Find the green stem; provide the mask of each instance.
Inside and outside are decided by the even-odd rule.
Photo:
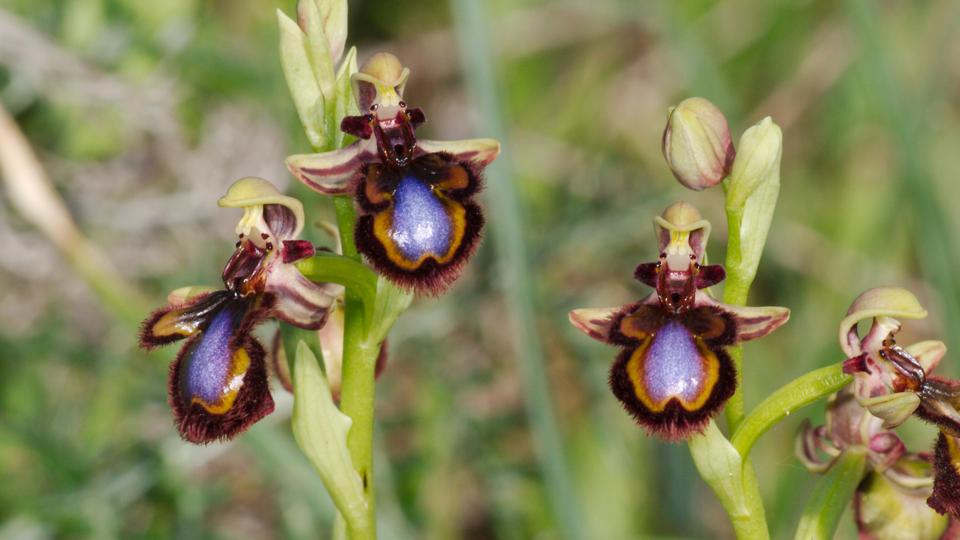
[[[334,199],[334,204],[343,255],[359,262],[361,259],[355,244],[354,231],[356,216],[353,199],[348,196],[336,196]]]
[[[702,434],[692,438],[689,443],[690,452],[698,471],[703,479],[714,492],[729,517],[738,539],[760,540],[769,539],[769,533],[753,467],[744,467],[743,460],[737,451],[718,429],[712,420]]]
[[[726,211],[728,230],[728,242],[725,265],[728,272],[723,293],[723,300],[725,304],[742,306],[746,305],[750,287],[755,276],[756,267],[744,270],[742,262],[741,229],[744,213],[743,207],[732,207],[727,204]],[[749,456],[733,448],[742,461],[742,466],[739,474],[747,513],[739,514],[735,513],[725,506],[738,538],[769,538],[769,530],[766,522],[765,513],[756,478],[756,474]],[[743,350],[741,345],[729,347],[728,351],[734,364],[737,378],[736,390],[726,406],[725,413],[730,431],[735,432],[745,416],[745,407],[742,389],[743,384],[742,369]],[[728,183],[724,181],[724,191],[728,189]]]
[[[740,268],[741,252],[740,232],[743,215],[743,209],[727,208],[726,214],[728,226],[728,242],[725,266],[728,272],[725,282],[722,297],[725,304],[744,306],[747,302],[749,289],[755,276],[736,271]],[[727,403],[725,411],[729,430],[736,430],[745,413],[745,408],[742,390],[742,346],[738,345],[727,349],[734,363],[738,380],[734,394]]]
[[[378,276],[373,270],[354,259],[346,256],[321,252],[307,259],[297,262],[297,267],[303,275],[312,281],[323,283],[337,283],[345,286],[348,291],[359,300],[368,316],[372,315],[374,306],[376,301]]]
[[[842,364],[838,363],[808,373],[797,378],[782,387],[769,396],[749,413],[740,424],[731,439],[733,445],[741,456],[746,458],[759,437],[786,416],[794,411],[836,392],[851,382],[852,378],[842,372]]]
[[[803,513],[795,536],[795,540],[829,540],[833,538],[838,522],[852,499],[857,486],[862,479],[866,463],[866,453],[849,448],[843,453],[817,484]]]
[[[344,336],[340,409],[351,418],[352,424],[347,439],[347,446],[350,452],[353,464],[362,480],[367,507],[367,524],[363,531],[350,530],[351,540],[372,540],[376,538],[375,496],[373,466],[373,438],[375,389],[375,369],[379,348],[379,343],[371,344],[367,338],[367,324],[364,318],[362,291],[352,289],[348,286],[345,301]],[[360,264],[353,234],[356,215],[352,201],[347,197],[335,197],[335,208],[344,258],[372,273],[369,269]],[[374,295],[376,295],[376,280],[373,279]]]

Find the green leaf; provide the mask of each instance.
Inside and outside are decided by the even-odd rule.
[[[690,439],[689,448],[699,474],[710,487],[720,501],[731,521],[738,539],[763,540],[769,538],[763,505],[761,501],[755,476],[752,467],[744,467],[742,457],[720,431],[711,419],[703,433]]]
[[[317,80],[307,47],[307,37],[296,23],[281,11],[277,10],[280,39],[280,52],[282,69],[296,109],[309,141],[314,148],[325,148],[327,139],[327,130],[324,120],[324,97]]]
[[[352,530],[367,529],[366,519],[367,505],[361,478],[354,468],[347,445],[347,437],[351,424],[351,419],[339,411],[333,401],[327,381],[320,368],[314,355],[304,342],[300,341],[297,346],[294,370],[294,403],[292,419],[293,434],[298,445],[314,466],[338,509]]]
[[[795,540],[832,540],[838,523],[844,512],[852,500],[855,490],[863,477],[866,461],[865,452],[847,449],[816,485],[802,516],[795,535]]]
[[[704,480],[717,494],[724,506],[731,515],[744,515],[748,513],[745,498],[742,477],[742,460],[740,455],[730,443],[722,434],[715,423],[711,421],[703,433],[692,438],[689,442],[689,448],[697,469]]]
[[[837,363],[805,374],[788,383],[769,396],[752,410],[740,424],[731,439],[732,444],[741,456],[747,456],[758,438],[786,416],[803,407],[836,392],[851,382],[852,377],[843,373],[842,364]]]

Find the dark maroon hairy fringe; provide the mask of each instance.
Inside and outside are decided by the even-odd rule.
[[[955,518],[960,518],[960,476],[951,462],[946,437],[943,433],[939,433],[935,447],[934,454],[934,479],[933,494],[926,500],[929,506],[941,514],[948,513]]]
[[[736,373],[734,365],[726,351],[718,347],[709,347],[717,356],[719,363],[718,379],[709,398],[698,411],[688,411],[675,399],[670,400],[663,411],[658,413],[648,410],[636,396],[626,368],[629,358],[635,349],[624,349],[617,357],[610,370],[609,383],[614,395],[619,399],[627,412],[643,427],[651,434],[672,442],[685,440],[695,434],[701,433],[710,419],[716,414],[733,394],[736,388]]]
[[[239,334],[231,350],[241,347],[245,348],[250,358],[250,366],[245,374],[243,384],[231,408],[223,415],[215,415],[206,411],[201,405],[183,402],[179,386],[179,373],[182,358],[200,335],[194,336],[186,343],[171,366],[168,381],[169,402],[174,414],[175,423],[182,438],[192,443],[203,444],[232,438],[274,410],[274,404],[269,389],[263,347],[253,338],[247,335]]]
[[[460,275],[465,263],[475,252],[479,244],[485,222],[480,206],[469,198],[482,188],[482,177],[471,165],[452,162],[465,168],[469,177],[468,187],[462,189],[445,192],[446,196],[462,205],[465,210],[465,227],[463,239],[449,262],[439,263],[430,257],[418,268],[412,271],[399,268],[389,258],[385,249],[374,235],[373,224],[374,215],[378,212],[386,209],[387,205],[374,205],[365,197],[364,190],[366,182],[366,166],[361,173],[361,181],[357,183],[355,198],[362,213],[356,223],[355,240],[359,252],[363,254],[375,269],[402,288],[415,290],[418,294],[438,296],[447,290]],[[453,160],[452,156],[445,154],[428,154],[417,158],[417,162],[427,156],[438,156],[447,160]],[[410,168],[417,168],[414,163]],[[422,172],[418,177],[422,178]]]
[[[208,303],[210,307],[206,313],[211,314],[229,299],[230,293],[226,291],[216,291],[208,293],[202,293],[181,304],[175,305],[166,305],[155,310],[141,323],[139,334],[139,346],[147,351],[185,338],[186,336],[175,334],[168,336],[157,336],[152,333],[152,328],[163,316],[172,311],[198,307],[202,303]],[[203,331],[206,325],[202,324],[199,330]]]

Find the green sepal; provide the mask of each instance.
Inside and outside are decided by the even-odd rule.
[[[863,477],[866,464],[866,455],[864,451],[848,448],[817,483],[799,522],[795,537],[796,540],[829,540],[833,538],[835,530],[844,512],[851,502],[857,487]]]
[[[294,20],[278,9],[277,12],[280,40],[279,44],[282,69],[296,109],[310,144],[315,148],[325,148],[328,140],[325,118],[325,105],[324,95],[316,77],[308,48],[307,37]]]

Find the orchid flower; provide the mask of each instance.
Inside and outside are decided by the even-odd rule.
[[[140,336],[141,347],[148,349],[183,339],[187,340],[171,366],[168,385],[169,399],[178,429],[183,438],[193,443],[205,443],[233,437],[272,411],[274,406],[268,387],[264,349],[251,332],[258,323],[273,317],[305,329],[318,329],[325,324],[331,306],[343,288],[338,285],[312,282],[299,273],[294,263],[315,254],[311,243],[297,238],[304,225],[303,206],[298,200],[281,194],[269,181],[257,178],[244,178],[234,183],[218,204],[223,207],[242,208],[244,212],[236,230],[239,236],[235,251],[223,269],[223,289],[193,288],[178,289],[170,296],[168,305],[157,310],[144,321]]]
[[[770,333],[789,320],[789,310],[781,307],[744,307],[727,305],[716,301],[704,289],[722,281],[725,276],[722,265],[702,265],[711,226],[695,208],[685,203],[676,203],[653,221],[660,249],[659,261],[638,265],[634,277],[656,290],[639,302],[611,308],[573,310],[570,314],[571,323],[591,337],[622,348],[611,369],[609,380],[612,391],[638,423],[651,433],[668,440],[682,440],[702,431],[733,393],[737,383],[735,367],[726,350],[729,345],[759,338]]]
[[[907,533],[911,538],[948,539],[960,536],[957,508],[960,479],[956,473],[955,438],[958,414],[951,397],[957,394],[955,382],[928,376],[945,355],[946,347],[941,341],[929,340],[901,347],[894,338],[901,328],[900,319],[918,319],[926,317],[927,313],[912,293],[903,289],[882,287],[867,290],[854,300],[839,327],[840,345],[847,357],[843,365],[844,371],[854,376],[853,383],[832,397],[827,409],[826,425],[815,428],[806,425],[798,441],[797,454],[802,463],[813,472],[826,472],[845,451],[865,452],[871,469],[857,488],[854,503],[855,515],[862,540],[900,538]],[[893,429],[915,415],[942,426],[934,457],[924,453],[910,453]],[[858,329],[858,324],[869,319],[872,324],[862,336]]]
[[[353,90],[361,116],[345,116],[340,129],[358,139],[345,148],[322,153],[289,156],[286,164],[295,177],[314,190],[331,195],[352,195],[361,212],[355,228],[356,247],[378,271],[400,286],[422,293],[440,294],[459,276],[462,266],[476,249],[484,224],[483,213],[472,197],[482,188],[482,171],[499,154],[499,142],[489,139],[454,141],[433,141],[416,138],[414,130],[426,120],[421,109],[408,107],[402,96],[410,72],[392,54],[380,53],[370,58],[352,78]]]

